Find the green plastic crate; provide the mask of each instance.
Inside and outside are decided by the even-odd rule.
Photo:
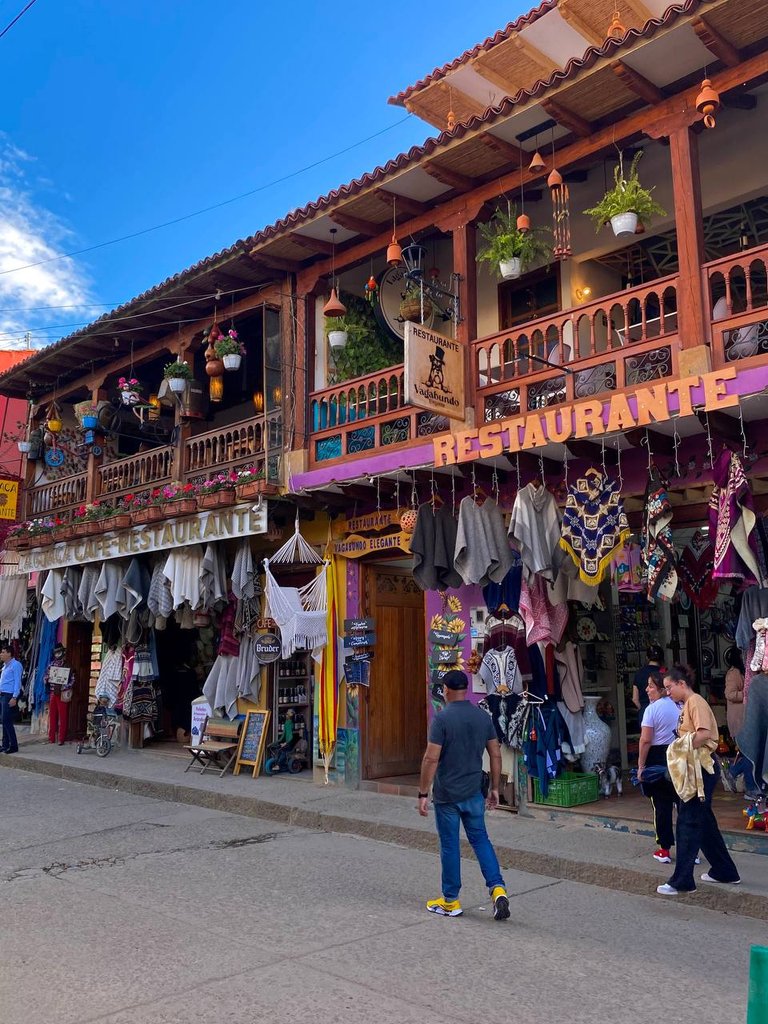
[[[533,778],[534,790],[534,803],[562,807],[571,807],[599,800],[599,780],[596,774],[564,773],[557,778],[549,781],[547,797],[542,796],[540,783],[537,778]]]

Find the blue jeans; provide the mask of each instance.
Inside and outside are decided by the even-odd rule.
[[[15,708],[10,706],[10,702],[13,698],[12,693],[4,693],[0,695],[0,721],[2,725],[2,748],[5,750],[10,750],[15,752],[18,748],[18,744],[14,724]]]
[[[450,901],[457,900],[461,887],[460,842],[460,824],[462,824],[478,861],[487,886],[491,890],[496,886],[505,886],[496,855],[486,830],[484,818],[485,800],[480,792],[474,796],[455,803],[434,803],[436,822],[440,843],[442,878],[442,893],[445,899]]]
[[[752,793],[759,789],[755,779],[752,763],[740,752],[732,762],[730,768],[731,775],[736,778],[743,774],[744,780],[745,792]]]

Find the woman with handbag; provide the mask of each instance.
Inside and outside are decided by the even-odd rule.
[[[59,745],[63,745],[67,738],[69,707],[73,692],[74,680],[72,670],[65,664],[66,650],[63,644],[57,643],[54,648],[52,660],[46,672],[45,679],[46,686],[49,692],[49,724],[48,735],[50,743],[57,743],[57,737]]]
[[[637,778],[641,785],[642,791],[650,800],[653,808],[656,839],[659,847],[653,855],[654,859],[661,863],[671,863],[670,849],[674,844],[673,809],[679,802],[667,771],[666,752],[669,744],[674,739],[679,717],[679,709],[667,695],[660,675],[649,675],[646,686],[646,693],[649,702],[643,714],[639,747]]]

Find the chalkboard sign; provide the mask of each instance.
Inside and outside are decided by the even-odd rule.
[[[242,766],[253,767],[253,776],[256,777],[259,773],[267,736],[267,727],[270,715],[268,710],[247,711],[246,720],[241,732],[236,764],[234,771],[235,776],[239,773]]]

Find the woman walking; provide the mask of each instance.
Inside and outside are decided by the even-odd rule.
[[[667,748],[674,738],[679,716],[678,708],[666,693],[661,677],[652,675],[648,679],[646,690],[649,702],[643,714],[639,749],[637,777],[642,786],[642,792],[651,800],[654,816],[654,825],[658,847],[653,856],[659,863],[671,863],[670,849],[674,845],[673,810],[678,803],[677,795],[668,775],[666,754]]]
[[[710,871],[700,876],[703,882],[725,884],[740,884],[740,878],[736,867],[725,845],[712,809],[712,796],[719,778],[719,768],[711,755],[718,745],[719,730],[713,713],[707,702],[693,690],[684,671],[676,667],[667,672],[664,679],[665,690],[674,702],[683,705],[677,729],[678,739],[668,749],[668,763],[673,779],[679,779],[676,789],[680,798],[676,829],[677,848],[675,869],[668,883],[657,887],[657,894],[667,896],[696,891],[693,869],[699,848],[710,864]],[[676,757],[683,761],[682,766],[675,763]]]

